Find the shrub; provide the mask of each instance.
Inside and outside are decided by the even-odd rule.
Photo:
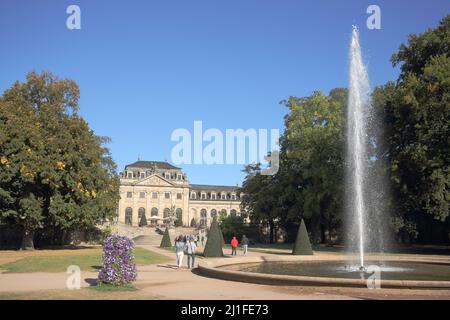
[[[128,284],[136,280],[137,276],[136,266],[134,262],[134,242],[130,239],[124,236],[113,235],[107,238],[103,246],[103,266],[99,273],[98,280],[99,278],[100,283],[107,283],[116,286],[120,286]]]
[[[204,251],[203,253],[204,257],[221,257],[223,256],[222,245],[222,238],[220,228],[216,219],[214,218],[209,231],[208,234],[207,240]]]
[[[302,218],[299,228],[297,236],[292,253],[294,255],[312,255],[313,253],[311,246],[311,245],[307,231],[307,230],[304,222]]]
[[[163,237],[161,241],[160,246],[162,248],[171,248],[172,246],[171,240],[170,237],[168,228],[166,227]]]

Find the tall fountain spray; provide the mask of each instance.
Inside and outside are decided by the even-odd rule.
[[[368,170],[367,157],[368,141],[367,132],[368,120],[371,105],[369,80],[366,68],[363,62],[359,40],[359,34],[357,28],[353,26],[350,49],[349,86],[347,125],[347,145],[348,177],[350,190],[347,190],[349,204],[349,208],[353,221],[353,227],[352,232],[358,232],[357,240],[359,249],[360,267],[364,269],[365,230],[367,209],[364,184],[367,182]]]

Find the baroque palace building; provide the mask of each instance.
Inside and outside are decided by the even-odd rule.
[[[138,161],[126,166],[120,177],[119,222],[134,226],[141,226],[145,223],[155,225],[162,224],[171,216],[177,217],[176,224],[180,226],[209,226],[214,216],[234,214],[241,214],[241,194],[237,191],[238,187],[209,185],[190,184],[186,175],[181,169],[166,162],[154,161]]]

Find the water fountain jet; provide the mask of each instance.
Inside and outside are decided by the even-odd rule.
[[[364,270],[364,252],[366,219],[365,215],[367,211],[366,201],[364,193],[364,186],[367,176],[367,165],[366,160],[368,139],[367,138],[367,117],[370,112],[371,103],[370,98],[370,89],[367,71],[362,59],[361,48],[359,42],[359,35],[357,27],[353,26],[350,48],[349,87],[349,91],[347,117],[347,158],[349,166],[348,178],[350,182],[350,190],[347,190],[349,205],[352,217],[356,217],[357,221],[357,226],[360,270]]]

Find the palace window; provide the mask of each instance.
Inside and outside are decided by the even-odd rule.
[[[201,209],[200,214],[200,226],[202,226],[206,225],[207,216],[207,212],[206,209]]]
[[[165,192],[165,199],[170,199],[170,192]]]
[[[132,192],[127,192],[127,198],[132,198],[133,194]]]
[[[145,214],[145,208],[142,208],[142,207],[138,209],[138,223],[139,227],[141,227],[147,225],[147,220]]]
[[[132,225],[132,208],[128,207],[127,207],[125,211],[125,224],[130,225]]]
[[[170,210],[169,208],[165,208],[163,211],[163,218],[166,219],[170,217]]]
[[[156,192],[152,192],[152,197],[153,199],[157,199],[158,197],[158,193]]]
[[[145,198],[146,197],[146,193],[144,192],[140,192],[139,196],[141,197],[139,198]]]
[[[154,207],[151,210],[151,220],[152,218],[151,223],[154,225],[156,225],[158,220],[157,221],[158,213],[158,209]]]
[[[230,211],[230,215],[232,216],[236,216],[237,212],[235,209],[233,209]]]
[[[177,193],[177,199],[182,199],[182,193]]]
[[[181,226],[183,225],[182,218],[182,210],[181,208],[177,208],[175,214],[176,212],[176,220],[175,222],[176,226]]]

